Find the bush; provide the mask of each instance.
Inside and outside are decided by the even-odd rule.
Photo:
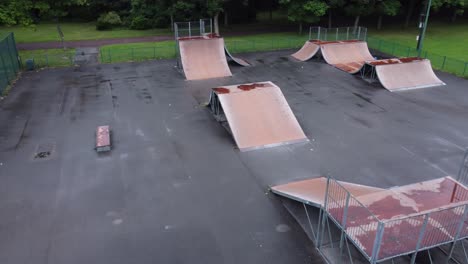
[[[106,30],[111,29],[115,27],[123,25],[120,17],[117,13],[113,12],[108,12],[108,13],[100,15],[100,16],[97,21],[96,28],[98,30]]]
[[[137,15],[139,16],[135,16],[131,21],[130,26],[131,29],[135,29],[139,30],[148,29],[152,27],[151,22],[149,19],[141,15]]]

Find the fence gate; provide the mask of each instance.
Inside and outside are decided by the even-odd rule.
[[[13,33],[10,33],[5,36],[0,36],[0,96],[2,95],[5,89],[16,77],[20,67],[19,59],[14,37]]]

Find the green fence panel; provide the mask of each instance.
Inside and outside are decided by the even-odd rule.
[[[5,88],[15,79],[19,70],[19,66],[20,66],[18,58],[18,54],[13,33],[8,34],[0,37],[0,95],[4,93]]]

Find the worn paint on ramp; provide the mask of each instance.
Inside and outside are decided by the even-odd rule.
[[[228,65],[224,49],[224,39],[217,37],[208,38],[204,37],[198,37],[200,38],[180,39],[178,40],[182,65],[187,80],[197,80],[233,76]]]
[[[367,63],[374,66],[378,78],[382,85],[388,90],[393,91],[397,91],[422,88],[445,85],[435,74],[432,68],[430,61],[426,59],[406,58],[397,59],[381,60]]]
[[[288,104],[280,88],[271,82],[256,83],[218,87],[213,89],[214,94],[218,98],[232,134],[239,149],[243,151],[267,147],[271,147],[289,143],[304,142],[308,140]]]

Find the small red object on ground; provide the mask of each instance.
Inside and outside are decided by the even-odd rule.
[[[110,133],[110,129],[109,126],[100,126],[97,128],[96,135],[96,150],[97,152],[110,151],[111,149]]]

